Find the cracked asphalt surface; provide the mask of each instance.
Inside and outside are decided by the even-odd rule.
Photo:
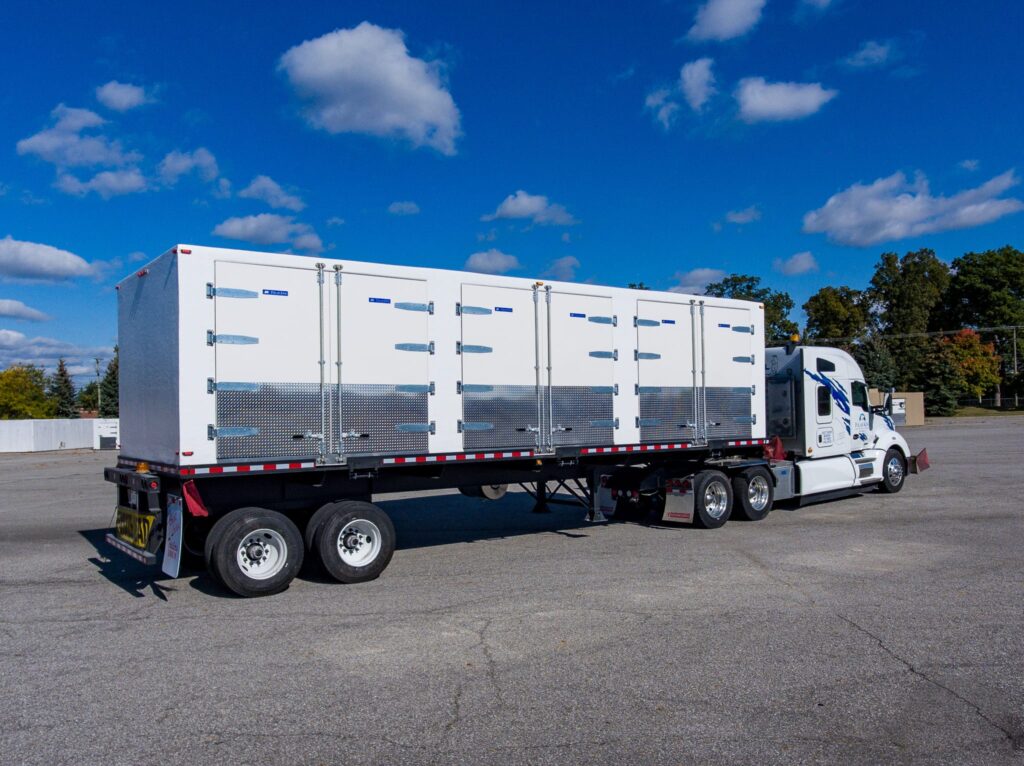
[[[548,515],[533,514],[523,493],[492,503],[446,494],[378,498],[396,522],[400,547],[384,576],[372,583],[344,587],[306,574],[280,596],[251,600],[234,599],[202,576],[170,580],[109,550],[101,540],[111,515],[112,491],[101,479],[114,454],[73,453],[0,456],[0,761],[5,764],[155,764],[256,763],[319,764],[687,763],[1024,764],[1024,510],[1020,488],[1024,417],[946,421],[906,431],[914,450],[927,445],[934,467],[894,496],[870,494],[798,510],[776,510],[764,523],[731,523],[714,532],[623,524],[587,525],[579,508],[555,505]]]

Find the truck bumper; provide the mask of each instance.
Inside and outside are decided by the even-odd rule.
[[[115,533],[106,533],[106,542],[119,551],[146,565],[156,565],[156,555],[152,552],[140,549],[125,542],[116,537]]]

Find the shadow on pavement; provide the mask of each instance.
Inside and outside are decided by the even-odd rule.
[[[533,500],[524,493],[513,493],[498,501],[491,501],[459,495],[436,495],[390,500],[384,495],[374,500],[391,518],[396,528],[396,550],[403,550],[543,533],[553,533],[572,539],[587,538],[585,529],[591,526],[582,506],[552,503],[547,513],[533,513]],[[188,586],[208,595],[229,598],[237,598],[206,572],[184,564],[178,581],[168,577],[157,566],[146,566],[115,550],[104,539],[110,528],[79,530],[80,535],[92,545],[97,554],[88,559],[103,577],[136,599],[152,595],[166,602],[167,594],[179,590],[181,578],[197,575]],[[335,583],[308,557],[299,578],[316,583]]]

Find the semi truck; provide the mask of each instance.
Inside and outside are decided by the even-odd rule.
[[[496,501],[517,484],[532,494],[538,511],[551,502],[579,502],[592,522],[620,516],[713,529],[732,519],[763,520],[777,501],[808,502],[871,489],[898,493],[909,474],[928,467],[927,454],[913,455],[891,419],[891,405],[871,407],[863,374],[853,358],[840,349],[796,345],[766,349],[764,305],[748,301],[416,267],[178,244],[117,284],[121,453],[104,478],[117,486],[113,528],[105,538],[114,549],[177,578],[183,561],[198,563],[229,590],[246,597],[280,593],[310,559],[343,584],[372,580],[387,567],[395,547],[395,526],[373,499],[381,494],[449,488]]]

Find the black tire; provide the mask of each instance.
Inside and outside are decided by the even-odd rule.
[[[907,460],[898,448],[889,448],[884,456],[882,466],[882,478],[881,487],[883,491],[892,494],[899,492],[905,483],[907,472]]]
[[[769,470],[763,467],[753,467],[732,478],[732,485],[734,498],[733,505],[733,518],[741,520],[752,521],[764,520],[771,511],[774,498],[774,481]],[[751,482],[757,492],[751,492]]]
[[[231,591],[243,597],[254,597],[272,595],[285,590],[300,570],[304,556],[303,538],[294,522],[279,512],[258,508],[242,508],[229,513],[216,522],[207,537],[205,548],[208,569],[215,578]],[[254,574],[266,561],[270,561],[270,572],[259,578]],[[247,550],[243,556],[239,551],[244,544]],[[275,556],[280,558],[280,564],[274,564]]]
[[[729,519],[732,510],[733,500],[732,484],[724,473],[714,470],[707,470],[696,474],[693,479],[694,507],[694,526],[705,529],[714,529],[723,526]],[[710,500],[724,501],[724,510],[718,509],[709,504]]]
[[[316,533],[325,520],[333,513],[339,502],[345,501],[337,501],[328,503],[318,509],[309,519],[305,526],[303,535],[307,553],[313,554],[316,558],[315,544],[315,539]],[[347,498],[351,500],[359,500],[369,503],[372,495],[368,494]]]
[[[370,503],[361,501],[342,501],[335,504],[333,510],[320,526],[315,535],[315,548],[326,571],[339,582],[350,584],[369,581],[377,578],[387,566],[393,556],[395,545],[395,530],[390,518],[378,507]],[[361,556],[373,556],[365,561],[359,560]]]

